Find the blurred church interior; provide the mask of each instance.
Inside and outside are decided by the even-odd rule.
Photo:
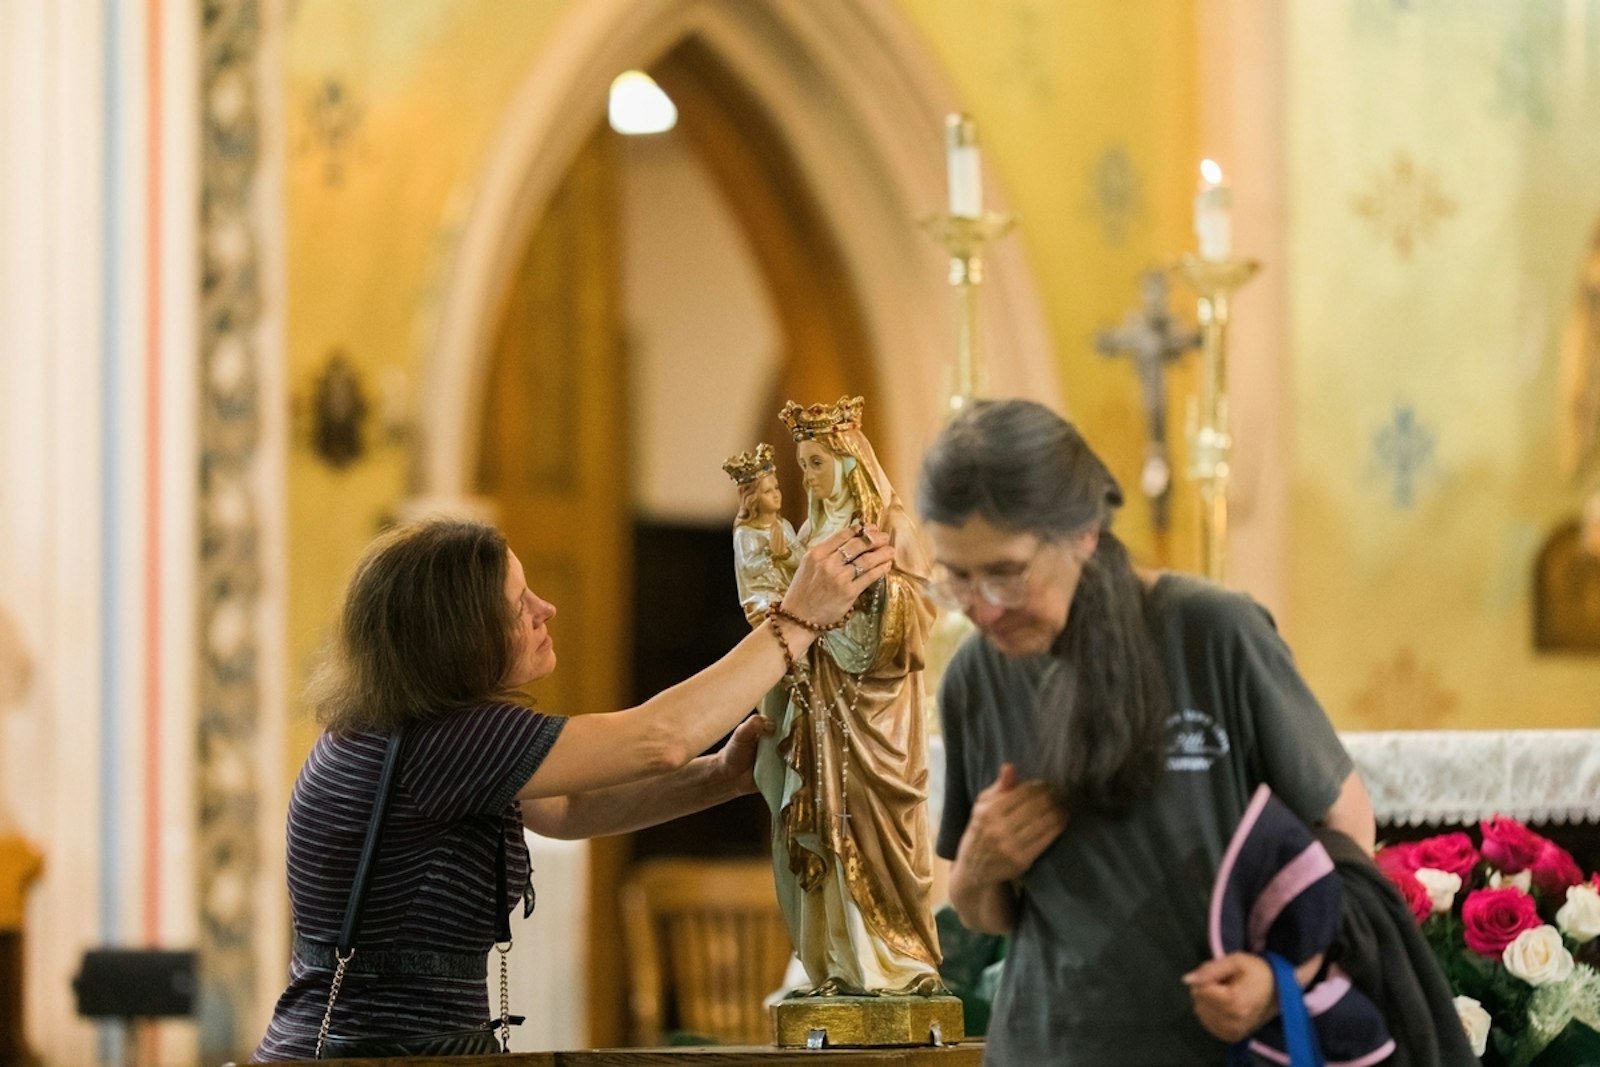
[[[1600,818],[1600,0],[166,0],[0,0],[0,1062],[193,1064],[247,1056],[287,973],[283,833],[288,790],[317,730],[298,698],[352,561],[387,524],[443,510],[497,522],[550,602],[566,668],[534,694],[542,708],[573,715],[627,706],[706,665],[745,632],[729,563],[734,496],[721,460],[762,440],[778,444],[789,513],[803,499],[775,414],[784,401],[868,397],[868,431],[902,495],[950,405],[962,329],[972,326],[986,394],[1042,399],[1080,424],[1128,493],[1118,529],[1143,564],[1205,572],[1209,516],[1197,487],[1197,297],[1174,264],[1205,249],[1207,190],[1226,190],[1226,255],[1260,264],[1227,303],[1225,575],[1271,610],[1336,726],[1350,736],[1391,826],[1472,820],[1483,803],[1566,824]],[[532,842],[539,909],[519,926],[511,980],[524,1050],[653,1043],[631,1010],[624,892],[641,866],[662,860],[765,861],[765,809],[752,798],[647,832],[586,843]],[[72,984],[89,950],[106,947],[194,951],[199,982],[187,1016],[131,1028],[79,1015]],[[957,214],[948,116],[971,117],[970,197],[1016,224],[990,240],[967,308],[927,220]]]

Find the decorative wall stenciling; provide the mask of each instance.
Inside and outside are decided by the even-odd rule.
[[[1434,433],[1419,420],[1410,404],[1397,404],[1390,419],[1373,437],[1373,453],[1386,478],[1393,480],[1393,498],[1396,508],[1411,508],[1415,502],[1419,479],[1433,469]]]
[[[1013,7],[1008,18],[1008,38],[1007,59],[997,74],[1000,79],[1019,89],[1035,103],[1046,104],[1053,98],[1055,91],[1050,64],[1040,44],[1046,37],[1043,17],[1034,3],[1023,0]]]
[[[1443,685],[1437,667],[1420,665],[1413,649],[1407,644],[1399,648],[1393,659],[1376,665],[1370,673],[1367,685],[1353,700],[1351,709],[1355,721],[1368,728],[1391,730],[1439,729],[1454,712],[1458,703],[1458,696]]]
[[[1402,17],[1417,14],[1423,0],[1351,0],[1348,10],[1351,28],[1359,35],[1387,41],[1393,39],[1398,33]]]
[[[261,314],[260,263],[254,199],[261,160],[256,88],[262,33],[260,6],[253,0],[204,0],[201,9],[202,73],[201,216],[199,604],[198,841],[201,1062],[217,1062],[240,1055],[253,1038],[258,927],[255,901],[260,863],[255,833],[259,793],[254,761],[237,755],[255,750],[259,709],[257,608],[261,582],[260,527],[253,482],[261,430],[256,328]]]
[[[325,463],[336,469],[343,469],[360,459],[367,449],[365,428],[371,405],[357,368],[344,352],[335,349],[329,356],[313,387],[310,404],[310,440],[313,450]]]
[[[1355,212],[1370,223],[1384,242],[1391,244],[1402,259],[1409,260],[1418,241],[1432,239],[1442,221],[1453,217],[1457,211],[1457,204],[1446,192],[1438,175],[1431,169],[1419,167],[1406,150],[1399,150],[1388,167],[1375,173],[1365,192],[1356,196],[1352,202]]]
[[[353,96],[344,80],[334,75],[324,79],[306,105],[304,113],[306,132],[302,145],[303,153],[320,153],[323,158],[323,183],[331,188],[343,185],[346,168],[360,147],[360,132],[365,113],[364,105]]]
[[[1543,10],[1549,5],[1527,4],[1508,7],[1506,17],[1511,20],[1496,68],[1494,110],[1498,115],[1525,119],[1538,128],[1549,128],[1553,122],[1555,109],[1552,97],[1550,79],[1560,71],[1549,62],[1549,57],[1558,51],[1561,41],[1560,15]]]
[[[1145,208],[1142,176],[1123,145],[1108,146],[1096,161],[1090,176],[1091,204],[1107,244],[1122,245],[1127,240],[1131,224],[1143,214]]]

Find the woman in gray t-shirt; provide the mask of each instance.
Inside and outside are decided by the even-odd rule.
[[[1260,957],[1244,953],[1208,960],[1206,918],[1210,887],[1230,835],[1255,787],[1265,781],[1301,818],[1346,832],[1370,852],[1376,835],[1369,799],[1324,713],[1300,677],[1268,614],[1247,597],[1191,577],[1137,571],[1109,525],[1123,495],[1108,470],[1073,427],[1041,404],[1015,400],[972,403],[944,429],[923,463],[918,502],[937,557],[931,592],[948,609],[965,611],[980,632],[953,657],[939,697],[947,750],[946,798],[936,851],[953,862],[949,895],[962,923],[982,932],[1011,935],[1012,945],[988,1034],[988,1060],[1008,1064],[1178,1065],[1223,1063],[1226,1044],[1247,1036],[1277,1012],[1271,971]]]

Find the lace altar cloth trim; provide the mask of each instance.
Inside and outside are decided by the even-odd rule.
[[[1529,730],[1525,731],[1409,731],[1349,732],[1340,734],[1371,795],[1378,823],[1395,825],[1469,824],[1498,813],[1533,823],[1559,824],[1600,821],[1600,730]]]

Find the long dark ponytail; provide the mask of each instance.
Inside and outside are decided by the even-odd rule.
[[[1123,495],[1109,471],[1071,424],[1040,404],[1022,400],[972,402],[945,428],[924,459],[917,500],[925,520],[957,527],[977,515],[996,528],[1056,542],[1089,530],[1098,530],[1096,550],[1084,563],[1065,626],[1052,647],[1059,662],[1039,694],[1039,771],[1073,810],[1120,811],[1156,785],[1164,766],[1168,689],[1158,650],[1144,617],[1144,591],[1126,550],[1109,528]]]

